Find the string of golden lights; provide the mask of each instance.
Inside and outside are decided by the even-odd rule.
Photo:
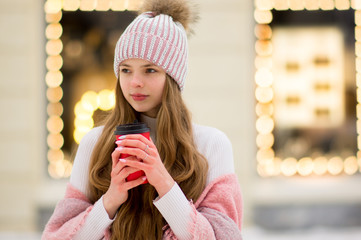
[[[337,175],[344,173],[351,176],[361,170],[361,122],[360,118],[361,114],[361,55],[361,0],[306,0],[302,1],[296,0],[254,0],[255,5],[254,18],[256,22],[255,31],[256,40],[255,47],[256,56],[255,59],[255,65],[256,71],[255,76],[256,88],[255,95],[257,103],[255,109],[257,117],[256,124],[257,135],[256,142],[258,148],[257,157],[257,172],[262,177],[267,177],[283,175],[288,177],[298,174],[302,176],[308,176],[312,174],[319,175],[326,175],[324,174]],[[273,82],[272,65],[272,56],[273,50],[271,41],[272,37],[272,28],[269,26],[273,19],[272,11],[290,10],[294,11],[305,10],[311,11],[316,10],[336,10],[346,10],[353,9],[355,13],[355,39],[357,95],[357,119],[358,151],[357,156],[350,156],[344,159],[338,156],[327,158],[323,156],[312,158],[308,157],[300,159],[290,158],[283,159],[276,157],[273,149],[274,139],[273,131],[275,124],[273,117],[274,111],[274,107],[272,103],[274,98],[274,93],[272,87]]]
[[[272,117],[273,111],[272,101],[274,93],[272,89],[273,78],[271,70],[272,66],[272,46],[271,42],[272,30],[269,25],[273,18],[271,10],[334,10],[347,10],[351,8],[355,10],[355,33],[356,71],[358,104],[360,101],[361,67],[361,0],[306,0],[302,1],[294,0],[255,0],[255,6],[254,17],[257,23],[255,30],[257,40],[255,44],[256,56],[255,63],[256,69],[255,80],[257,85],[256,94],[257,104],[256,109],[257,119],[256,123],[258,152],[257,157],[258,164],[257,169],[259,174],[264,177],[277,175],[292,176],[296,174],[307,176],[313,173],[318,175],[329,174],[336,175],[344,172],[350,175],[355,174],[361,167],[361,154],[359,150],[357,158],[353,156],[344,159],[337,157],[326,159],[325,157],[297,159],[292,158],[282,159],[277,158],[272,148],[274,141],[274,137],[272,133],[275,124]],[[48,119],[47,123],[48,135],[47,139],[48,147],[48,170],[51,177],[56,178],[64,178],[70,175],[72,166],[70,160],[65,158],[62,148],[64,139],[61,133],[64,125],[61,117],[63,113],[63,107],[60,101],[63,96],[63,90],[61,86],[63,79],[61,69],[63,62],[61,55],[63,45],[60,39],[63,30],[60,21],[62,17],[62,11],[106,11],[111,10],[115,11],[134,10],[138,8],[141,1],[128,0],[47,0],[44,6],[47,25],[45,33],[47,39],[46,48],[47,57],[46,62],[47,72],[45,78],[48,103],[47,109]],[[97,108],[93,105],[95,96],[98,105],[104,92],[98,94],[94,93],[85,93],[74,110],[76,114],[81,109],[79,106],[92,106],[92,111],[88,110],[86,119],[82,119],[85,115],[76,115],[74,137],[75,141],[79,142],[84,133],[92,127],[92,114]],[[357,117],[358,149],[361,149],[361,124],[360,120],[361,112],[361,105],[357,104]],[[112,99],[110,90],[107,90],[107,99]],[[89,101],[88,97],[93,95],[93,99]],[[107,104],[111,105],[113,100],[109,100]]]
[[[48,172],[51,177],[56,179],[70,177],[72,165],[70,158],[66,157],[62,149],[64,142],[64,138],[62,134],[64,123],[62,119],[62,115],[64,110],[61,101],[63,94],[62,84],[63,80],[61,69],[63,65],[63,59],[61,55],[63,49],[63,45],[61,38],[63,31],[61,23],[62,15],[63,11],[107,11],[111,10],[114,11],[137,10],[143,0],[47,0],[44,5],[45,16],[47,25],[45,29],[45,34],[47,41],[45,46],[47,55],[46,64],[47,71],[45,76],[45,80],[47,88],[46,94],[48,102],[47,109],[48,118],[47,123],[48,134],[47,139],[48,151],[47,155],[48,163]],[[114,93],[110,90],[105,90],[98,93],[92,92],[86,92],[78,103],[74,110],[76,115],[75,122],[74,139],[78,144],[83,135],[93,127],[93,119],[92,121],[93,112],[97,109],[108,110],[114,106]],[[81,111],[84,111],[84,105],[89,114],[85,118],[85,115],[81,115]]]

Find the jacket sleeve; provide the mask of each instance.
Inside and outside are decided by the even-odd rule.
[[[90,213],[94,207],[89,201],[85,195],[68,183],[64,199],[60,200],[57,205],[43,232],[41,240],[69,240],[73,239],[77,234],[84,224]],[[107,229],[101,233],[101,238],[107,239],[109,235],[109,228],[105,228]]]
[[[241,233],[242,217],[242,199],[239,185],[235,174],[230,174],[218,178],[208,185],[200,197],[194,205],[192,202],[190,204],[193,210],[191,213],[191,220],[188,224],[188,232],[191,233],[188,239],[197,240],[207,239],[211,240],[214,239],[220,240],[233,239],[238,240],[242,239]],[[171,224],[170,224],[165,227],[165,239],[172,239],[176,240],[179,239],[176,233],[173,232]]]

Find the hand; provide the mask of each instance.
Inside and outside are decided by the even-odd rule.
[[[106,210],[108,214],[110,219],[113,219],[116,213],[118,208],[127,200],[128,196],[128,190],[140,185],[145,181],[146,177],[142,177],[132,181],[125,181],[128,175],[135,172],[140,170],[133,167],[126,166],[123,162],[119,161],[120,156],[121,152],[120,152],[119,148],[116,148],[111,155],[112,160],[111,182],[107,191],[103,197],[103,203]]]
[[[123,140],[117,141],[118,146],[124,147],[118,151],[122,153],[131,155],[132,156],[125,159],[119,159],[124,165],[144,171],[148,181],[152,186],[154,186],[160,197],[164,196],[173,186],[175,182],[171,176],[166,169],[160,157],[157,149],[155,145],[152,140],[148,140],[147,138],[140,134],[125,135]]]

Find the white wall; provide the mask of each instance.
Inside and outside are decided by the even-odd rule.
[[[254,118],[255,114],[254,105],[254,53],[253,30],[254,26],[253,15],[253,2],[249,0],[199,0],[200,6],[200,20],[195,28],[195,35],[190,38],[190,73],[186,82],[184,94],[187,103],[193,114],[194,121],[203,124],[215,127],[226,133],[233,145],[235,165],[244,196],[245,212],[245,221],[248,222],[251,212],[251,202],[250,195],[251,187],[250,183],[255,174],[255,135]]]
[[[1,194],[0,201],[0,230],[30,231],[34,229],[36,216],[36,188],[39,183],[44,168],[45,134],[45,114],[44,110],[45,96],[43,78],[44,58],[44,32],[42,6],[41,0],[0,0],[0,107],[1,111],[0,120],[0,190]]]

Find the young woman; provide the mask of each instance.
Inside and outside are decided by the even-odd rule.
[[[73,170],[64,199],[59,202],[44,231],[42,239],[116,239],[120,240],[127,239],[241,239],[242,203],[240,189],[234,170],[231,143],[223,133],[213,128],[192,124],[190,116],[181,96],[187,71],[187,37],[186,32],[192,19],[192,9],[186,0],[146,0],[142,12],[128,27],[119,39],[115,49],[114,70],[118,80],[116,86],[116,105],[102,126],[94,128],[81,141],[74,162]],[[139,134],[128,135],[115,143],[114,131],[117,125],[131,123],[135,120],[146,122],[150,129],[151,140]],[[127,181],[126,176],[140,170],[144,171],[145,175],[134,180]],[[129,157],[121,158],[121,154],[129,154]]]

